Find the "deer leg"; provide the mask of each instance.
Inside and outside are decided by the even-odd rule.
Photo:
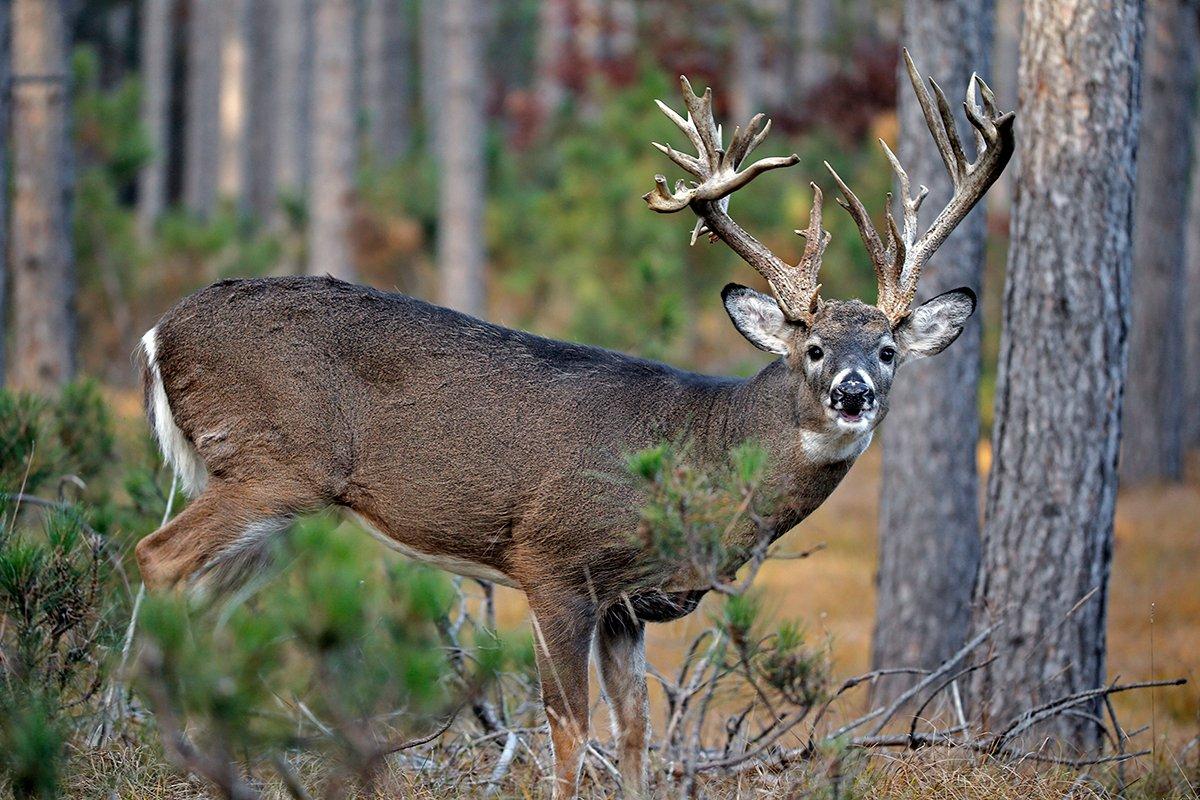
[[[614,735],[618,743],[618,755],[623,789],[627,797],[640,798],[648,796],[646,780],[646,750],[649,731],[648,697],[645,670],[644,622],[636,618],[627,605],[619,602],[601,616],[597,631],[596,648],[601,687],[611,711]]]
[[[554,800],[564,800],[575,797],[581,764],[588,735],[588,660],[595,623],[595,607],[588,599],[570,600],[561,596],[544,598],[531,595],[529,599],[533,617],[535,645],[544,705],[550,728],[555,767]]]
[[[170,522],[138,542],[135,551],[144,584],[153,591],[174,588],[214,570],[229,578],[234,571],[247,569],[264,552],[272,536],[286,528],[296,511],[305,505],[277,486],[254,486],[212,482],[207,489]]]

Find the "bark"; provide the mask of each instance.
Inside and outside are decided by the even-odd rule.
[[[278,129],[276,115],[279,109],[275,99],[276,79],[276,29],[279,22],[275,7],[271,3],[255,2],[250,4],[247,22],[247,95],[245,129],[244,135],[247,157],[244,164],[244,194],[248,208],[261,219],[268,219],[275,209],[278,191],[275,181],[274,157],[278,141],[287,133]]]
[[[798,46],[795,57],[797,77],[797,99],[802,99],[829,79],[834,64],[828,50],[836,21],[836,7],[833,0],[803,0],[799,15]]]
[[[1193,143],[1192,174],[1190,181],[1190,196],[1188,212],[1186,247],[1187,278],[1186,332],[1185,336],[1186,356],[1184,366],[1187,383],[1185,407],[1184,446],[1189,449],[1200,447],[1200,104],[1192,121]]]
[[[313,274],[328,274],[351,281],[356,275],[349,240],[349,232],[354,195],[354,174],[356,166],[356,137],[353,94],[354,0],[316,0],[312,119],[312,178],[309,188],[309,230],[308,271]]]
[[[369,139],[375,158],[382,164],[391,164],[407,153],[411,142],[410,108],[411,104],[411,80],[410,57],[412,47],[406,3],[402,0],[367,0],[364,16],[364,102],[369,128]]]
[[[220,0],[190,0],[187,37],[186,103],[184,145],[185,153],[183,194],[185,205],[191,210],[202,215],[210,214],[215,207],[218,190],[218,168],[221,132],[219,108],[221,85],[221,29]]]
[[[5,339],[7,307],[8,277],[8,210],[9,191],[0,191],[0,388],[5,385],[7,365]],[[11,67],[11,27],[12,5],[11,0],[0,0],[0,87],[10,87]],[[10,105],[11,95],[10,91],[0,91],[0,147],[0,187],[8,187],[9,146],[11,139],[9,135]]]
[[[760,66],[762,36],[748,10],[737,8],[730,11],[732,37],[730,59],[731,68],[730,93],[732,122],[736,125],[745,125],[750,118],[761,110],[760,92],[762,81]]]
[[[1143,119],[1140,135],[1134,229],[1134,269],[1129,365],[1128,399],[1124,407],[1120,478],[1126,485],[1159,480],[1178,481],[1182,476],[1184,415],[1180,406],[1180,365],[1183,361],[1185,337],[1178,334],[1185,326],[1185,251],[1189,176],[1193,154],[1191,130],[1195,105],[1197,77],[1197,0],[1151,0],[1147,5],[1143,95]]]
[[[1018,145],[1020,159],[1006,282],[993,440],[993,464],[988,484],[981,569],[976,591],[976,629],[998,618],[1003,625],[993,638],[996,662],[972,676],[972,701],[987,725],[998,726],[1021,709],[1052,697],[1101,685],[1105,679],[1105,626],[1117,480],[1116,473],[1129,315],[1135,161],[1138,130],[1142,4],[1137,0],[1027,0],[1022,34]],[[1098,730],[1082,717],[1062,717],[1035,732],[1083,745],[1093,745]]]
[[[68,127],[68,86],[65,0],[15,0],[12,9],[14,183],[11,250],[14,359],[10,378],[15,389],[44,393],[51,393],[73,377],[75,369],[75,273],[69,237],[69,214],[71,179]]]
[[[936,666],[964,644],[970,620],[971,593],[979,559],[979,493],[976,464],[979,429],[978,399],[982,313],[975,313],[954,345],[938,356],[904,366],[892,390],[891,410],[883,432],[884,453],[879,522],[878,591],[872,657],[874,667]],[[973,71],[988,72],[993,0],[907,0],[904,11],[904,37],[920,68],[958,99],[967,86]],[[950,199],[952,185],[902,63],[899,67],[899,156],[913,181],[930,187],[922,212],[926,225]],[[980,294],[983,276],[986,210],[978,206],[948,239],[922,271],[921,300],[964,285]],[[878,698],[890,700],[912,682],[901,678],[882,682],[876,686]],[[969,130],[956,101],[960,132]]]
[[[171,58],[172,46],[173,0],[145,0],[142,6],[141,35],[141,77],[142,91],[141,122],[152,150],[151,156],[140,172],[138,186],[137,221],[139,233],[144,239],[149,237],[166,204],[170,92],[172,72]]]
[[[219,3],[220,27],[220,61],[218,179],[217,191],[220,199],[229,200],[241,205],[244,200],[245,183],[244,178],[246,153],[248,52],[248,27],[247,0],[211,0]]]
[[[441,171],[438,248],[442,303],[470,314],[481,315],[485,309],[483,222],[485,179],[483,153],[485,126],[482,91],[482,50],[479,3],[468,0],[447,0],[443,3],[445,67],[444,129],[455,133],[441,143]]]
[[[438,158],[442,139],[440,135],[442,120],[442,107],[445,90],[443,73],[447,66],[444,48],[444,3],[437,0],[419,0],[420,55],[420,99],[423,131],[426,150],[434,159]]]
[[[274,118],[278,133],[274,150],[274,186],[277,193],[289,199],[301,199],[307,186],[310,143],[310,100],[312,84],[312,65],[313,33],[311,0],[273,0],[273,13],[276,19],[274,46]]]

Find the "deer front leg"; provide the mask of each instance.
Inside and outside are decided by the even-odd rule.
[[[626,604],[619,602],[601,616],[597,632],[596,645],[600,682],[612,715],[614,734],[618,742],[618,754],[623,790],[628,798],[648,797],[646,778],[646,752],[649,728],[648,697],[645,670],[644,623],[635,616]]]
[[[582,598],[545,597],[533,595],[529,597],[533,617],[534,642],[545,710],[549,722],[555,767],[554,800],[568,800],[576,795],[580,768],[588,735],[588,661],[596,616],[594,603]]]

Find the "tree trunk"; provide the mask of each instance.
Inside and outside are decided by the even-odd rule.
[[[1182,476],[1184,415],[1181,408],[1180,372],[1186,338],[1179,333],[1185,327],[1185,256],[1188,191],[1192,157],[1192,126],[1197,80],[1197,0],[1150,0],[1147,5],[1143,105],[1134,224],[1134,259],[1128,398],[1124,410],[1120,476],[1123,483],[1134,484],[1157,480],[1178,481]]]
[[[427,153],[434,159],[440,158],[443,102],[445,91],[445,78],[443,74],[447,67],[444,38],[444,2],[437,0],[419,0],[420,55],[420,97],[424,142]]]
[[[75,370],[76,321],[74,312],[75,278],[69,231],[71,177],[68,126],[68,86],[65,0],[16,0],[12,8],[14,186],[11,248],[13,296],[14,359],[11,374],[13,388],[50,394],[72,378]]]
[[[5,341],[9,263],[6,255],[8,251],[8,210],[9,191],[0,191],[0,387],[5,386],[7,358]],[[0,86],[11,87],[11,27],[12,7],[11,0],[0,0]],[[0,187],[8,187],[9,146],[11,141],[9,125],[11,92],[0,92]]]
[[[827,81],[831,75],[833,62],[828,50],[836,19],[836,4],[831,0],[804,0],[799,16],[798,47],[794,57],[797,65],[797,96],[788,99],[792,102],[804,99],[815,89]],[[913,50],[920,56],[921,51]]]
[[[903,367],[892,390],[891,410],[883,432],[884,455],[880,505],[878,587],[872,658],[874,668],[909,666],[927,668],[938,664],[963,646],[969,624],[971,592],[979,561],[979,494],[976,461],[979,432],[978,395],[982,314],[973,315],[956,343],[941,355]],[[920,68],[957,97],[967,86],[973,71],[988,72],[993,0],[907,0],[904,11],[904,37]],[[924,211],[928,220],[951,199],[953,187],[902,64],[899,68],[899,156],[913,180],[930,188]],[[948,239],[922,271],[921,287],[926,298],[964,285],[980,293],[983,275],[986,211],[978,206]],[[912,682],[899,677],[876,685],[877,697],[888,700]],[[963,117],[958,128],[969,130]]]
[[[313,35],[311,0],[274,0],[273,9],[276,21],[274,45],[275,107],[274,118],[278,133],[274,154],[274,188],[284,200],[295,201],[303,198],[307,186],[311,130],[310,119]],[[281,219],[284,206],[280,205]]]
[[[1138,0],[1027,0],[1022,35],[1018,148],[1020,159],[1005,294],[993,440],[993,464],[988,484],[981,570],[976,589],[975,628],[1001,622],[992,640],[996,662],[972,676],[972,699],[987,725],[998,726],[1029,705],[1069,692],[1097,687],[1105,681],[1105,626],[1117,479],[1116,474],[1129,316],[1135,159],[1137,143],[1142,3]],[[1032,735],[1053,735],[1084,746],[1095,744],[1096,727],[1079,716],[1050,721]]]
[[[402,0],[367,0],[364,16],[364,103],[368,119],[370,141],[374,156],[382,165],[390,165],[408,152],[411,139],[411,82],[410,55],[412,51],[407,4]]]
[[[218,197],[241,206],[245,200],[246,139],[248,58],[248,29],[247,0],[217,0],[219,4],[220,24],[220,70],[219,113],[220,135],[218,154]]]
[[[1186,259],[1187,266],[1186,287],[1186,332],[1185,337],[1186,355],[1184,366],[1187,382],[1184,441],[1186,449],[1200,448],[1200,103],[1192,123],[1193,147],[1192,172],[1190,183],[1190,197],[1187,216]]]
[[[762,77],[760,68],[762,36],[753,19],[748,18],[748,11],[740,8],[730,8],[732,38],[729,62],[731,66],[730,85],[731,116],[734,125],[745,125],[753,115],[762,111],[760,96]],[[732,129],[727,135],[732,135]]]
[[[441,170],[438,247],[442,302],[469,314],[480,315],[485,311],[483,224],[485,169],[483,154],[485,126],[482,90],[482,50],[479,3],[468,0],[447,0],[443,3],[445,86],[443,130],[455,132],[441,143]]]
[[[189,7],[187,45],[184,187],[183,191],[185,206],[198,214],[209,215],[215,207],[218,190],[218,168],[221,132],[221,121],[219,111],[221,83],[221,32],[219,0],[191,0]]]
[[[356,275],[349,241],[356,163],[356,137],[353,94],[354,0],[318,0],[316,4],[312,118],[312,178],[309,188],[309,232],[308,271],[312,274],[328,274],[351,281]]]
[[[276,69],[276,32],[280,20],[272,3],[254,2],[249,5],[247,24],[247,95],[245,129],[246,155],[244,163],[244,196],[248,209],[260,219],[268,219],[275,210],[278,192],[275,182],[275,167],[273,161],[279,140],[286,134],[277,127],[276,118],[278,108],[275,96],[277,76]]]
[[[143,239],[148,238],[164,209],[166,201],[166,178],[169,142],[168,138],[172,68],[171,59],[172,28],[174,8],[174,0],[144,0],[142,8],[141,33],[141,79],[142,91],[141,122],[152,150],[151,156],[140,172],[138,186],[137,221],[139,233]]]

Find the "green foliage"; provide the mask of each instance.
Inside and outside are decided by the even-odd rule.
[[[702,585],[714,585],[730,579],[768,533],[760,527],[761,517],[770,500],[763,485],[766,473],[767,453],[757,443],[747,442],[733,448],[724,464],[714,467],[697,464],[687,449],[661,444],[626,456],[626,468],[642,488],[645,498],[641,511],[640,535],[644,546],[658,561],[687,573]]]
[[[489,682],[509,662],[506,644],[492,636],[472,650],[471,667],[463,674],[451,669],[438,627],[459,599],[443,574],[403,561],[384,566],[378,559],[362,557],[360,534],[337,531],[329,519],[320,517],[302,522],[282,545],[289,566],[246,600],[200,611],[182,597],[151,597],[140,620],[149,646],[139,674],[139,686],[165,727],[173,719],[186,720],[189,735],[199,750],[254,761],[293,747],[322,751],[360,778],[396,734],[442,716],[465,696]]]

